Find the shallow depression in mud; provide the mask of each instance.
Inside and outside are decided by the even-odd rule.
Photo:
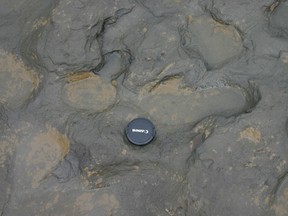
[[[143,87],[141,91],[135,96],[130,98],[127,93],[123,95],[123,99],[139,108],[144,115],[148,115],[160,124],[175,125],[180,124],[195,123],[209,116],[218,116],[229,117],[238,115],[252,110],[257,104],[261,98],[260,92],[257,86],[250,84],[245,87],[238,84],[225,84],[221,87],[211,87],[207,86],[206,88],[193,89],[193,86],[183,86],[183,77],[171,77],[153,85],[149,84]]]

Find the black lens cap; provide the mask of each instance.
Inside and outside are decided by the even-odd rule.
[[[155,127],[151,121],[147,119],[143,118],[137,118],[133,120],[126,126],[125,133],[128,140],[133,144],[141,146],[150,143],[154,138],[156,133],[155,128]]]

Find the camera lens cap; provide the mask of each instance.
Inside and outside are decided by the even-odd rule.
[[[145,118],[137,118],[133,120],[126,126],[125,133],[128,140],[133,144],[140,146],[145,145],[151,142],[154,138],[156,134],[155,127],[151,121]]]

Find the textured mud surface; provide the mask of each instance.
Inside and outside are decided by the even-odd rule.
[[[288,112],[288,1],[258,0],[208,0],[202,1],[180,0],[0,0],[0,212],[1,216],[61,215],[134,216],[232,216],[288,216]],[[157,130],[157,137],[151,144],[144,147],[134,147],[123,136],[125,125],[135,117],[146,117],[153,121]]]

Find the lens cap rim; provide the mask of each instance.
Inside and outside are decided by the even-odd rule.
[[[128,123],[125,129],[125,133],[126,137],[130,143],[139,146],[143,146],[148,144],[151,143],[154,138],[155,138],[156,132],[154,124],[148,119],[146,118],[140,117],[134,119]],[[143,139],[138,139],[137,141],[137,135],[136,137],[134,133],[132,137],[132,133],[131,128],[133,129],[133,127],[138,129],[138,128],[137,128],[139,124],[145,125],[145,129],[148,130],[149,136],[147,133],[147,137],[144,141]],[[144,128],[140,128],[139,129],[143,129]],[[139,136],[141,135],[139,132]],[[142,135],[143,137],[143,134]]]

